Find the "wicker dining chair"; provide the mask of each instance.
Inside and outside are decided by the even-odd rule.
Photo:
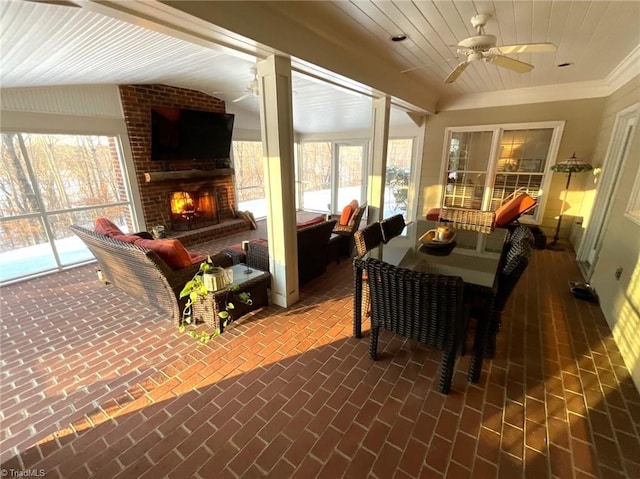
[[[439,386],[442,393],[446,394],[450,391],[456,356],[466,328],[466,309],[463,302],[464,284],[461,277],[435,274],[421,273],[391,265],[370,257],[365,261],[371,295],[371,331],[369,352],[372,359],[376,360],[379,330],[382,328],[420,342],[443,351]]]
[[[454,228],[478,232],[488,234],[492,233],[494,229],[495,216],[495,212],[458,208],[440,208],[439,221],[447,223]]]
[[[369,316],[370,302],[369,288],[367,282],[367,274],[364,268],[364,263],[363,259],[370,250],[379,246],[383,241],[383,236],[379,221],[371,224],[354,234],[354,241],[356,248],[356,257],[353,262],[354,276],[354,316],[353,325],[354,337],[358,338],[362,337],[361,329],[362,319]]]
[[[402,214],[398,214],[384,219],[380,222],[380,227],[382,231],[382,239],[385,244],[395,237],[400,235],[404,229],[406,225],[404,217]]]
[[[512,239],[505,257],[503,266],[499,274],[498,279],[497,291],[494,302],[489,324],[489,335],[485,351],[486,356],[490,358],[495,357],[495,352],[497,336],[502,327],[502,313],[508,300],[527,267],[532,253],[532,243],[525,234],[518,238]],[[483,312],[472,311],[472,317],[478,317]]]

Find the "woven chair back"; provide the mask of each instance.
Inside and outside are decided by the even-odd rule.
[[[506,257],[504,266],[499,276],[497,292],[494,307],[495,311],[502,311],[507,301],[524,272],[527,268],[532,251],[532,245],[525,239],[520,241],[512,242]]]
[[[357,231],[354,235],[354,240],[358,258],[362,258],[370,250],[380,245],[383,241],[382,229],[379,222],[377,222],[369,225],[361,230]]]
[[[389,218],[384,219],[380,222],[380,226],[382,231],[382,239],[385,244],[389,242],[393,238],[400,235],[404,229],[406,225],[405,220],[402,214],[398,214]]]
[[[446,222],[455,228],[489,234],[494,231],[495,212],[455,208],[441,208],[439,216],[439,221]]]
[[[464,283],[460,277],[435,274],[421,273],[391,265],[370,257],[366,262],[366,269],[371,298],[371,322],[372,326],[370,354],[374,360],[376,356],[378,330],[382,328],[444,351],[441,368],[440,390],[446,394],[450,389],[456,354],[461,343],[465,328],[465,310],[463,303]]]

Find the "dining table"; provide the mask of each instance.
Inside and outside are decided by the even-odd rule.
[[[419,272],[439,274],[461,277],[465,285],[465,301],[474,304],[474,311],[479,311],[474,337],[473,348],[468,375],[468,380],[475,383],[479,381],[488,338],[491,318],[503,256],[503,251],[509,230],[498,228],[487,234],[478,232],[452,228],[450,241],[440,241],[418,240],[414,249],[406,254],[399,266],[408,268]],[[434,223],[427,222],[427,230],[433,230],[438,226]]]

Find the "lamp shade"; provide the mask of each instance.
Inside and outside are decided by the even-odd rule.
[[[574,153],[571,158],[566,159],[552,166],[551,169],[555,172],[572,173],[588,171],[593,169],[593,166],[577,158]]]

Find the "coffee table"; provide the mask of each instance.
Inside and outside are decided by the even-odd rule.
[[[233,275],[233,283],[218,291],[210,292],[205,297],[200,297],[192,304],[192,314],[196,324],[202,322],[214,328],[220,328],[220,332],[224,331],[224,326],[221,322],[218,313],[225,310],[227,303],[233,303],[234,309],[228,309],[230,317],[227,321],[234,321],[249,312],[269,304],[268,297],[268,289],[271,285],[271,278],[270,273],[253,268],[250,268],[251,273],[246,273],[247,265],[243,264],[232,265]],[[251,304],[244,303],[237,297],[239,293],[250,293]]]

